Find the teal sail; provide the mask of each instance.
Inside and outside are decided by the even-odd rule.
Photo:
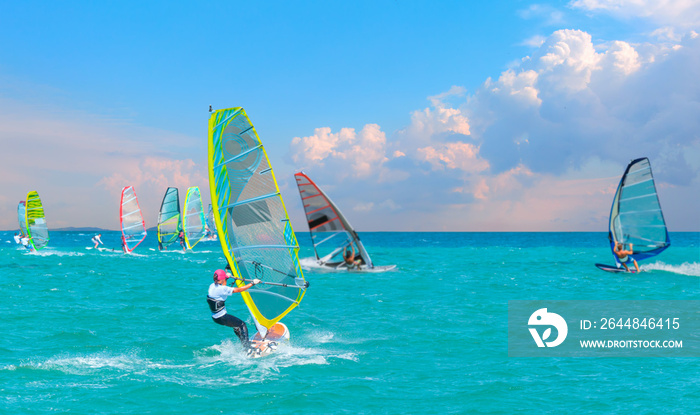
[[[615,243],[632,244],[634,253],[630,256],[638,261],[658,255],[670,245],[669,236],[657,193],[650,163],[647,157],[631,161],[621,179],[614,197],[609,220],[609,237],[615,260],[619,263],[618,258],[614,251]]]
[[[173,187],[168,187],[162,201],[158,219],[158,240],[160,249],[166,248],[177,239],[181,230],[180,223],[180,211],[179,192],[177,188]]]

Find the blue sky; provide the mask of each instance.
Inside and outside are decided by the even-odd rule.
[[[120,188],[134,184],[149,226],[154,226],[160,201],[167,186],[199,186],[207,200],[206,151],[207,109],[244,106],[264,141],[297,232],[306,229],[292,174],[301,169],[326,190],[358,230],[489,230],[504,231],[605,230],[612,193],[629,159],[650,157],[669,228],[675,231],[700,229],[700,108],[696,70],[700,54],[700,5],[671,0],[662,9],[653,1],[580,0],[559,2],[273,2],[0,2],[0,92],[0,142],[3,146],[0,205],[0,229],[16,227],[15,206],[30,190],[37,190],[45,202],[49,227],[92,226],[117,229]]]

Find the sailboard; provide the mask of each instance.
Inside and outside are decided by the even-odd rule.
[[[120,220],[122,236],[122,245],[125,253],[131,253],[146,237],[146,229],[145,224],[133,186],[128,186],[123,188],[121,196],[120,213]]]
[[[40,197],[36,191],[32,191],[27,194],[25,208],[25,216],[27,231],[31,243],[35,250],[39,250],[44,248],[48,245],[49,239],[49,234],[43,206]]]
[[[22,235],[27,235],[26,212],[26,205],[25,201],[20,201],[18,204],[18,219],[20,230]]]
[[[330,198],[303,172],[295,173],[296,181],[304,209],[314,249],[315,258],[303,258],[301,262],[302,268],[323,271],[340,272],[344,271],[363,272],[383,272],[395,269],[397,265],[375,266],[369,254],[362,243],[357,233]],[[355,250],[357,259],[359,253],[359,264],[348,266],[343,256],[347,249]]]
[[[624,243],[626,249],[632,243],[633,254],[627,255],[638,262],[653,257],[662,252],[670,246],[670,239],[657,193],[650,163],[648,158],[638,158],[629,163],[618,185],[612,204],[609,221],[609,239],[612,253],[616,263],[614,268],[621,268],[626,272],[614,251],[616,242]],[[608,271],[613,267],[600,264],[595,264],[601,269]],[[629,260],[628,267],[633,262]]]
[[[254,127],[243,108],[239,107],[214,111],[209,118],[208,139],[209,179],[214,220],[222,249],[235,279],[235,284],[240,287],[257,278],[263,282],[241,293],[258,331],[253,343],[257,349],[252,355],[256,357],[263,354],[263,349],[269,341],[268,334],[272,336],[280,331],[280,320],[300,304],[308,287],[299,263],[298,252],[299,246],[264,147]]]
[[[178,239],[179,234],[181,230],[179,192],[177,188],[173,187],[168,187],[163,198],[159,212],[158,223],[158,235],[159,249],[166,248]]]
[[[187,192],[184,207],[184,214],[182,218],[182,228],[184,233],[186,245],[188,249],[192,249],[204,236],[205,232],[205,221],[200,191],[198,187],[190,187]]]

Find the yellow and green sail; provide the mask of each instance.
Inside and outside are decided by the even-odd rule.
[[[214,111],[210,116],[208,137],[209,175],[213,215],[222,248],[239,287],[256,278],[266,283],[257,285],[241,294],[255,321],[257,328],[262,334],[297,306],[303,298],[307,286],[299,264],[298,251],[299,247],[267,155],[254,127],[242,107]]]
[[[48,228],[45,219],[44,209],[40,197],[36,191],[32,191],[27,194],[27,196],[25,205],[26,209],[25,217],[27,229],[27,233],[30,238],[31,243],[36,250],[42,249],[48,245],[49,237]]]
[[[202,202],[199,187],[191,187],[187,190],[184,207],[184,214],[182,218],[182,228],[184,233],[186,245],[188,249],[192,249],[204,236],[205,232],[205,220]]]

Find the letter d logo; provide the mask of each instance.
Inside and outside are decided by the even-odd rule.
[[[551,327],[546,329],[541,337],[535,328],[529,328],[529,330],[538,347],[555,347],[561,344],[565,339],[568,333],[568,327],[565,320],[559,315],[555,313],[548,313],[545,307],[534,312],[530,317],[528,321],[528,325],[545,326],[554,326],[557,330],[558,334],[556,339],[548,342],[543,341],[547,340],[551,334]]]

